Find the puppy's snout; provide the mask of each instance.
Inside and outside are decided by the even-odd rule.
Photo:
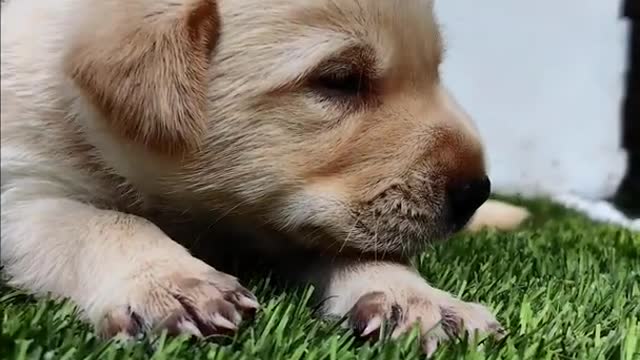
[[[491,190],[491,184],[489,178],[485,176],[484,177],[460,183],[450,186],[447,190],[447,196],[450,208],[450,220],[455,229],[458,230],[464,226],[475,212],[489,197]]]

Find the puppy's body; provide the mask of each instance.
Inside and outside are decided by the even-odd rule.
[[[437,72],[441,49],[437,28],[431,17],[431,3],[427,0],[327,2],[181,0],[177,1],[19,0],[2,5],[2,262],[13,284],[38,293],[50,292],[73,299],[92,322],[108,335],[159,326],[200,336],[235,328],[244,313],[258,307],[254,297],[231,277],[194,258],[179,242],[190,244],[208,240],[188,238],[199,223],[208,231],[223,217],[280,234],[283,251],[299,247],[307,253],[321,254],[304,269],[287,267],[294,277],[322,285],[326,313],[340,316],[350,312],[352,323],[366,336],[375,333],[383,319],[396,317],[399,335],[417,321],[423,330],[425,347],[431,352],[439,340],[463,330],[500,332],[494,317],[481,305],[465,303],[429,286],[409,268],[388,259],[405,259],[425,245],[460,228],[487,196],[481,147],[467,119],[439,84]],[[274,242],[257,241],[257,249],[279,256]],[[223,238],[203,247],[215,253],[225,248]],[[479,212],[473,224],[491,223]]]

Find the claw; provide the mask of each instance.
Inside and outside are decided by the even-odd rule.
[[[373,333],[374,331],[379,330],[382,325],[383,319],[380,315],[375,316],[369,320],[366,326],[360,335],[360,336],[365,337],[366,337]]]
[[[186,319],[180,319],[176,325],[176,329],[178,330],[178,334],[179,333],[189,334],[202,339],[203,335],[202,333],[194,323]]]
[[[427,337],[423,343],[423,350],[428,358],[431,358],[437,349],[439,344],[439,339],[436,337]]]
[[[220,314],[216,314],[211,319],[212,323],[218,327],[233,331],[237,330],[237,325],[232,322],[221,315]]]
[[[244,308],[253,309],[259,309],[260,306],[258,302],[254,299],[249,298],[245,296],[240,296],[238,301],[238,305]]]

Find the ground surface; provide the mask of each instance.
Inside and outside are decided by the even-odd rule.
[[[537,217],[523,230],[509,234],[486,233],[473,236],[460,236],[431,250],[416,261],[421,273],[435,285],[470,300],[483,302],[495,310],[510,334],[501,342],[486,342],[477,347],[459,343],[449,344],[438,351],[434,358],[447,359],[521,358],[534,359],[640,359],[640,235],[616,228],[593,224],[580,217],[544,203],[530,204]],[[0,359],[122,359],[283,359],[422,359],[414,335],[398,341],[372,345],[359,343],[348,331],[337,329],[335,324],[314,319],[312,305],[306,303],[307,294],[303,291],[284,294],[267,292],[268,283],[258,281],[253,285],[264,307],[252,324],[247,324],[235,338],[212,343],[160,338],[123,346],[95,339],[89,327],[78,321],[70,304],[44,300],[37,301],[23,294],[4,288],[0,290]]]

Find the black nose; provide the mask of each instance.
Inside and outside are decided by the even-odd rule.
[[[457,184],[449,187],[447,192],[450,214],[450,220],[455,229],[458,230],[464,226],[475,212],[489,197],[491,190],[491,185],[490,180],[486,177],[471,181]]]

